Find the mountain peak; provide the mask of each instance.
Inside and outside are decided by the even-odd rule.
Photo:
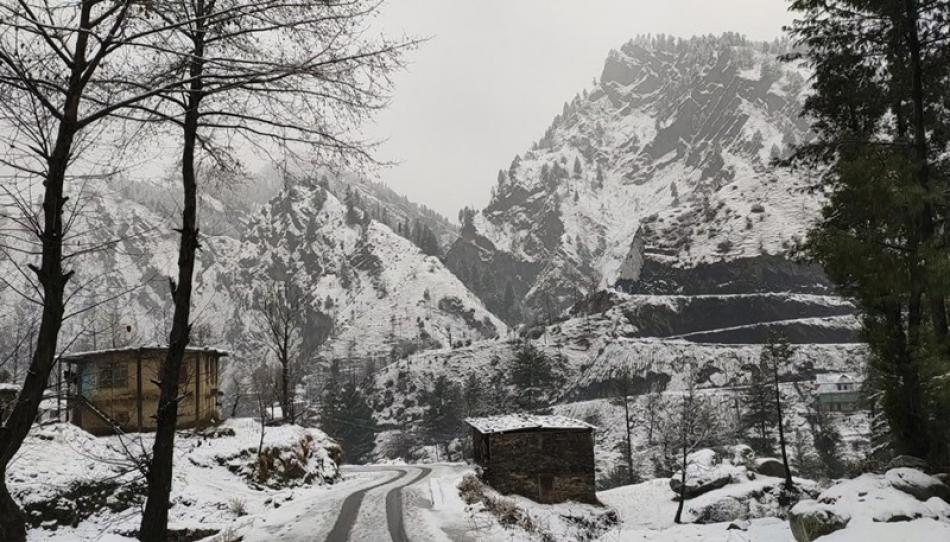
[[[608,55],[599,85],[568,102],[538,142],[500,174],[489,205],[469,218],[474,230],[456,243],[447,261],[460,277],[477,276],[496,291],[504,275],[492,270],[494,256],[481,250],[477,263],[462,245],[470,243],[507,253],[502,267],[510,271],[515,260],[522,269],[521,281],[511,287],[524,293],[523,304],[535,315],[564,308],[595,289],[612,286],[631,272],[629,262],[647,258],[680,268],[786,252],[817,215],[818,200],[802,191],[804,182],[772,169],[769,162],[809,136],[807,123],[799,117],[808,74],[798,66],[779,63],[777,55],[787,51],[788,42],[754,43],[736,34],[678,39],[661,35],[637,37]],[[469,282],[497,314],[508,310],[498,295]]]

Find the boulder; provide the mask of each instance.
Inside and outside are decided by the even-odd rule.
[[[733,456],[732,461],[733,465],[740,466],[745,466],[750,469],[754,466],[755,458],[755,452],[749,445],[740,444],[732,447]]]
[[[781,478],[785,478],[785,471],[784,464],[779,459],[768,457],[756,459],[754,464],[755,472],[762,475]]]
[[[896,489],[912,496],[921,501],[927,501],[932,498],[936,497],[950,503],[950,489],[939,479],[912,468],[895,468],[888,470],[885,474],[885,479]]]
[[[670,479],[670,487],[676,494],[684,493],[687,498],[692,498],[722,487],[733,481],[733,476],[739,469],[728,463],[724,463],[721,454],[711,449],[700,449],[688,455],[687,460],[685,492],[683,491],[681,479],[683,471],[679,471]]]
[[[745,519],[748,515],[748,505],[736,498],[730,496],[718,500],[702,508],[701,510],[695,511],[696,515],[695,523],[701,524],[718,523]]]
[[[846,512],[836,510],[830,505],[811,500],[806,500],[798,503],[789,511],[789,522],[792,533],[797,542],[811,542],[821,537],[846,527],[851,518]]]
[[[684,493],[687,498],[692,498],[725,486],[733,480],[730,472],[716,469],[702,475],[692,475],[687,471],[685,494],[682,490],[681,473],[677,472],[670,480],[670,487],[677,494]]]
[[[731,530],[748,531],[749,527],[751,526],[751,522],[748,520],[737,520],[732,522],[727,526],[727,530]]]
[[[898,455],[888,462],[886,469],[887,470],[898,468],[911,468],[926,472],[929,471],[929,465],[925,460],[909,455]]]
[[[699,467],[710,468],[722,463],[723,459],[721,454],[715,450],[707,448],[698,450],[687,455],[687,461],[689,465],[694,465]]]

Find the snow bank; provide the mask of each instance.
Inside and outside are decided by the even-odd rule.
[[[262,514],[293,498],[295,492],[316,491],[341,479],[336,460],[340,449],[320,430],[293,426],[267,427],[264,436],[264,446],[275,469],[267,480],[259,480],[254,469],[259,468],[257,451],[261,436],[259,425],[251,419],[234,419],[207,431],[180,433],[176,438],[169,527],[175,531],[212,534],[243,515]],[[153,443],[153,434],[135,434],[97,438],[70,424],[56,424],[34,429],[9,468],[9,486],[13,495],[27,510],[31,523],[35,527],[30,533],[30,540],[93,540],[129,537],[137,530],[143,497],[144,479],[137,465]],[[289,473],[288,468],[300,469]]]
[[[816,501],[805,501],[798,504],[792,512],[820,509],[831,515],[850,518],[846,527],[842,526],[826,537],[822,537],[821,541],[916,540],[939,540],[950,539],[950,504],[932,493],[942,493],[948,489],[936,479],[918,471],[902,468],[889,471],[884,475],[867,473],[853,479],[840,481],[820,494]],[[797,535],[797,539],[802,542],[813,539],[808,537],[801,537]]]

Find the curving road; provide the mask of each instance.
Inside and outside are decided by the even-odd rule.
[[[420,472],[411,480],[407,483],[397,488],[390,490],[386,497],[386,502],[387,522],[390,534],[394,542],[408,542],[404,524],[402,489],[408,486],[414,485],[427,477],[431,474],[432,469],[427,467],[419,467]],[[399,477],[405,476],[406,472]]]
[[[385,499],[385,509],[388,529],[391,539],[395,542],[408,542],[403,519],[403,503],[402,492],[405,487],[418,483],[430,475],[431,469],[427,467],[350,467],[346,470],[353,472],[393,472],[397,474],[377,484],[362,488],[348,495],[343,502],[338,516],[331,531],[327,537],[327,542],[348,542],[360,516],[360,509],[367,494],[384,486],[394,485],[387,491]],[[398,484],[413,472],[418,473],[407,481]]]

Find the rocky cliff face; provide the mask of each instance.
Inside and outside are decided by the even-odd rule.
[[[770,167],[771,159],[785,154],[790,146],[807,137],[807,124],[799,115],[807,73],[776,60],[784,45],[752,43],[733,35],[689,39],[639,38],[610,53],[599,82],[566,104],[542,138],[500,174],[492,201],[486,208],[466,215],[461,234],[446,256],[447,264],[498,314],[512,321],[549,318],[596,289],[615,285],[635,292],[652,291],[662,279],[664,292],[729,293],[757,291],[824,291],[827,287],[819,269],[801,268],[784,257],[818,214],[819,198],[804,191],[808,181]],[[736,286],[733,275],[746,275],[750,269],[770,277],[769,281],[750,281]]]

